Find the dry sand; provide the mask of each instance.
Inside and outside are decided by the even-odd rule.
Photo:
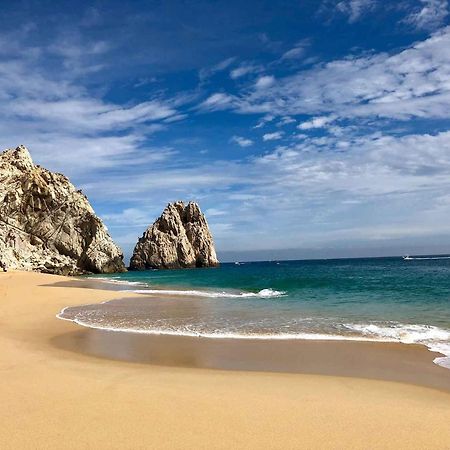
[[[61,345],[67,337],[81,332],[77,325],[54,318],[55,314],[66,306],[125,297],[122,292],[50,286],[63,278],[47,275],[17,272],[0,274],[0,449],[16,449],[191,448],[200,449],[277,448],[281,449],[316,448],[338,449],[413,448],[450,449],[450,393],[442,385],[440,390],[404,383],[327,375],[213,370],[203,368],[164,366],[110,360],[89,355],[89,348],[79,352],[73,347]],[[407,363],[411,372],[423,373],[422,364]],[[434,357],[418,350],[414,353],[420,359]],[[412,377],[413,382],[427,384],[426,379],[422,380]]]

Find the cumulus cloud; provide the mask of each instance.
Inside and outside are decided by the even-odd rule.
[[[404,20],[404,22],[409,24],[420,30],[434,30],[442,25],[448,15],[448,0],[420,0],[421,5],[415,11],[410,13]]]
[[[335,120],[335,116],[322,116],[318,117],[315,117],[310,120],[300,123],[297,128],[301,130],[307,130],[317,128],[321,128],[329,124]]]
[[[281,139],[283,135],[283,132],[281,131],[276,131],[278,132],[267,133],[263,135],[263,141],[272,141]]]
[[[285,116],[281,117],[277,124],[277,126],[281,126],[279,127],[293,123],[297,122],[296,121],[295,119],[289,116]]]
[[[231,138],[231,142],[235,143],[241,147],[245,148],[246,147],[252,146],[254,144],[253,140],[239,136],[234,136]]]
[[[272,76],[262,76],[256,81],[255,86],[256,89],[264,89],[269,87],[274,84],[275,80],[276,79]]]

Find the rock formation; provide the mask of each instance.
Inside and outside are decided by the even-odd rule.
[[[170,269],[177,268],[199,267],[218,266],[218,262],[211,234],[206,220],[197,203],[191,202],[186,205],[182,202],[175,202],[168,205],[162,214],[145,232],[136,245],[130,263],[130,270],[140,270],[152,268]]]
[[[105,273],[124,271],[123,254],[111,239],[105,226],[95,214],[85,195],[74,187],[64,175],[52,172],[33,164],[30,154],[24,146],[20,146],[15,149],[9,149],[0,154],[0,262],[10,269],[36,270],[50,273],[75,275],[88,272]]]

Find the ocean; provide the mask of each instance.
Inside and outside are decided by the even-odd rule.
[[[421,344],[444,355],[435,359],[437,364],[450,368],[450,257],[424,257],[405,260],[400,257],[382,258],[226,263],[217,268],[170,270],[154,270],[89,277],[114,283],[118,289],[135,292],[137,297],[97,304],[65,308],[58,317],[89,327],[138,333],[169,334],[219,338],[358,340],[367,340]]]

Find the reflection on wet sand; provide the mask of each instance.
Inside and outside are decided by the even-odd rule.
[[[432,360],[436,355],[421,346],[390,343],[335,341],[309,341],[230,339],[214,339],[179,336],[151,335],[100,330],[87,328],[58,336],[52,339],[52,343],[58,348],[100,358],[116,359],[136,363],[159,365],[236,370],[302,373],[358,377],[404,382],[450,391],[450,378],[448,370],[433,364]]]

